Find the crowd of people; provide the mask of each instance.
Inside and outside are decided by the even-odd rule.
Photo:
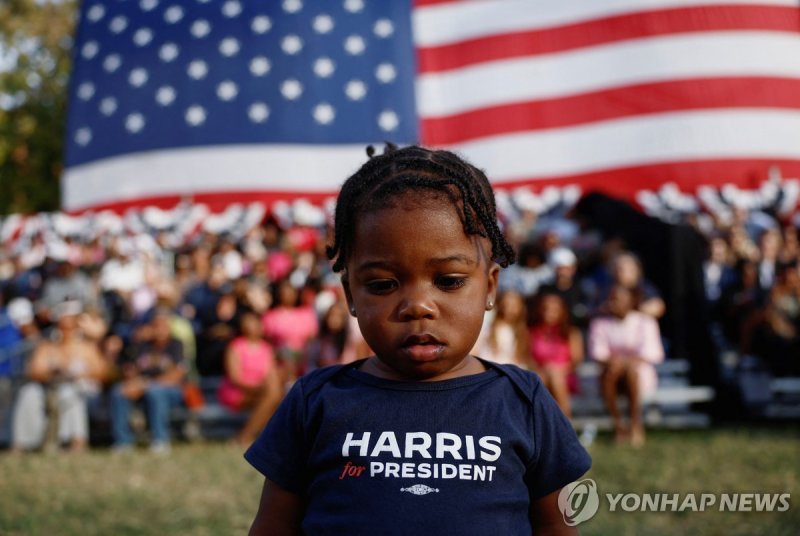
[[[60,445],[79,451],[88,446],[91,407],[100,403],[108,407],[115,450],[129,450],[138,439],[130,424],[134,406],[143,407],[152,451],[167,452],[170,444],[169,410],[180,403],[192,407],[203,403],[196,390],[198,376],[222,377],[217,400],[231,411],[246,411],[249,418],[235,439],[245,446],[254,440],[294,380],[313,369],[353,361],[370,354],[324,251],[330,235],[327,224],[299,225],[270,217],[236,233],[202,232],[181,244],[169,243],[162,233],[146,234],[147,249],[131,231],[101,234],[89,240],[40,232],[27,240],[0,244],[0,429],[10,430],[10,448],[18,452]],[[518,262],[500,273],[500,293],[472,353],[478,356],[537,370],[566,416],[571,414],[570,395],[576,391],[575,366],[588,359],[602,363],[601,392],[614,421],[617,440],[642,444],[641,402],[658,387],[655,365],[665,358],[665,341],[658,324],[668,307],[659,289],[649,282],[637,256],[620,240],[601,240],[589,229],[581,229],[563,213],[546,215],[522,209],[513,220],[503,221],[505,233],[518,253]],[[765,214],[737,210],[730,219],[699,230],[707,240],[708,254],[702,267],[709,318],[731,345],[761,359],[777,375],[800,375],[800,246],[797,227]],[[629,397],[627,415],[622,415],[616,403],[620,395]]]

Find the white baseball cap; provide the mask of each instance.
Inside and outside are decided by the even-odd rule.
[[[569,248],[563,247],[557,247],[550,252],[548,259],[548,263],[553,267],[574,266],[578,260],[575,255]]]

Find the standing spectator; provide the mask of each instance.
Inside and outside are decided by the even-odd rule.
[[[35,349],[28,366],[27,375],[31,381],[20,389],[14,410],[13,423],[12,449],[18,451],[38,448],[46,439],[46,430],[49,419],[51,429],[57,431],[57,440],[61,443],[69,443],[71,451],[84,450],[88,444],[89,430],[88,407],[89,399],[99,394],[101,381],[106,377],[107,370],[96,345],[83,337],[78,328],[78,317],[81,307],[79,302],[64,302],[56,310],[57,326],[53,333],[54,341],[42,341]]]
[[[283,396],[283,387],[279,378],[272,348],[263,338],[263,331],[259,317],[254,312],[246,312],[241,315],[241,335],[233,339],[228,346],[225,358],[226,375],[219,388],[218,399],[226,407],[234,411],[251,410],[248,420],[237,436],[236,441],[243,446],[249,446],[265,426]]]
[[[487,330],[481,334],[473,350],[474,354],[485,359],[499,363],[508,364],[514,364],[523,368],[529,368],[528,333],[526,323],[526,313],[525,304],[520,294],[513,291],[507,291],[500,294],[496,305],[497,310]]]
[[[664,361],[664,353],[657,322],[652,316],[635,310],[633,293],[628,286],[615,285],[610,292],[606,306],[609,315],[596,318],[590,323],[588,347],[591,357],[602,364],[604,368],[601,377],[602,393],[614,423],[615,438],[618,442],[629,441],[635,446],[642,446],[646,437],[642,417],[642,399],[654,392],[657,385],[657,376],[654,364]],[[625,426],[619,410],[617,398],[622,393],[629,399],[629,426]]]
[[[538,297],[534,306],[533,322],[529,330],[529,335],[531,356],[539,374],[561,409],[567,417],[571,417],[571,410],[569,392],[569,375],[584,359],[583,339],[579,330],[572,325],[565,301],[559,294],[552,292],[543,292]]]
[[[137,347],[131,360],[122,364],[122,381],[113,388],[111,397],[112,409],[112,427],[114,439],[114,447],[121,450],[129,448],[133,444],[134,440],[129,421],[132,403],[143,400],[151,434],[151,450],[156,453],[164,453],[169,451],[169,414],[172,407],[181,403],[182,397],[181,386],[187,373],[182,344],[171,336],[170,327],[170,311],[158,310],[152,319],[150,339]]]

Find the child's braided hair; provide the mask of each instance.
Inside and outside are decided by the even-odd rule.
[[[516,255],[498,227],[494,194],[485,173],[451,152],[411,146],[400,149],[388,142],[382,155],[376,155],[372,145],[367,148],[369,160],[343,184],[336,204],[333,244],[326,249],[327,257],[333,261],[333,271],[342,271],[351,252],[355,223],[362,213],[371,209],[388,207],[398,195],[414,190],[428,190],[445,195],[455,203],[462,205],[462,221],[466,233],[488,238],[492,245],[491,259],[504,267],[514,262]]]

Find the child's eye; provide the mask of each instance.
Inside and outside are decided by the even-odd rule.
[[[388,279],[384,279],[382,280],[373,280],[366,283],[365,286],[370,293],[375,294],[385,294],[392,291],[396,288],[396,281]]]
[[[436,279],[436,285],[440,288],[444,290],[455,290],[465,285],[466,281],[466,277],[454,276],[441,276]]]

